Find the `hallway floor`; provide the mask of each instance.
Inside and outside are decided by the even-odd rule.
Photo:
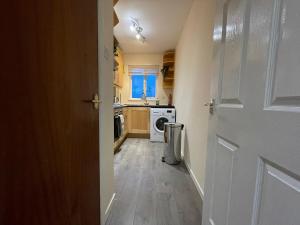
[[[146,139],[127,139],[122,146],[122,150],[115,155],[114,163],[116,196],[109,216],[105,225],[201,225],[201,199],[187,170],[183,163],[181,165],[173,166],[161,162],[163,147],[163,143],[152,143]]]

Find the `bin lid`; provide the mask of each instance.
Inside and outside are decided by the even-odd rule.
[[[168,126],[174,128],[178,127],[182,128],[183,126],[183,124],[179,123],[168,122],[168,123],[163,124],[166,126]]]

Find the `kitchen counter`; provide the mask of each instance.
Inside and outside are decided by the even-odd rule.
[[[175,108],[174,106],[164,105],[152,105],[136,104],[123,104],[125,105],[117,104],[113,104],[113,108],[115,109],[127,107],[141,107],[156,108]]]
[[[136,104],[126,104],[123,106],[128,107],[143,107],[158,108],[175,108],[174,106],[164,105],[152,105]]]

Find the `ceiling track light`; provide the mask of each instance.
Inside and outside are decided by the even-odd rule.
[[[143,44],[146,40],[146,39],[142,34],[143,29],[139,24],[138,20],[137,20],[133,18],[131,18],[131,23],[132,23],[130,27],[130,29],[132,32],[136,32],[136,36],[135,34],[136,39],[141,41]]]

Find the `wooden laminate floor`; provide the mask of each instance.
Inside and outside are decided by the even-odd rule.
[[[161,162],[163,147],[163,143],[152,143],[146,139],[127,139],[122,146],[122,150],[115,155],[114,165],[115,175],[115,185],[116,197],[106,223],[106,225],[201,225],[201,212],[202,206],[200,197],[186,168],[183,164],[172,166]]]

